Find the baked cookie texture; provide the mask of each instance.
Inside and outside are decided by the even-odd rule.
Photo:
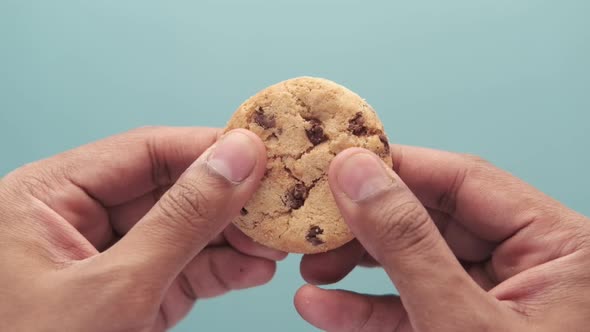
[[[326,79],[307,77],[300,77],[278,83],[261,91],[243,103],[227,124],[226,131],[238,128],[245,128],[257,134],[266,145],[268,157],[267,171],[259,189],[242,210],[234,224],[253,240],[269,247],[287,252],[309,254],[325,252],[339,247],[354,239],[339,211],[329,188],[327,172],[331,161],[339,152],[351,147],[363,147],[379,155],[387,165],[392,166],[388,139],[374,109],[358,95],[344,87]]]

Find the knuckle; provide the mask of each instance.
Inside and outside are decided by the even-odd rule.
[[[459,193],[460,192],[467,177],[469,172],[468,168],[460,168],[456,170],[456,171],[452,181],[446,190],[443,190],[437,201],[437,205],[438,209],[450,215],[454,215],[456,211]]]
[[[489,164],[491,163],[482,157],[477,155],[466,153],[462,154],[460,154],[464,160],[465,160],[469,163],[467,164],[476,165],[491,165]]]
[[[231,291],[232,288],[225,275],[220,271],[219,261],[214,260],[210,254],[208,262],[209,268],[211,275],[212,279],[213,277],[214,282],[221,291],[223,293]],[[243,274],[237,274],[237,278],[241,275],[243,278]]]
[[[146,134],[150,134],[154,133],[154,132],[162,129],[166,127],[151,125],[144,125],[146,126],[141,126],[130,130],[128,133],[133,134],[137,134],[141,135]]]
[[[580,250],[588,250],[590,247],[590,224],[588,224],[589,220],[585,217],[569,211],[560,214],[553,211],[540,216],[532,220],[541,223],[545,223],[549,224],[545,227],[547,236],[550,236],[554,238],[562,238],[563,240],[558,242],[555,249],[561,257]],[[553,217],[550,217],[552,213],[557,215]]]
[[[458,154],[462,161],[462,163],[455,169],[453,177],[446,188],[441,193],[437,199],[436,204],[436,208],[450,215],[454,215],[456,211],[459,198],[459,194],[463,187],[464,183],[471,181],[489,181],[490,178],[497,177],[497,172],[494,171],[495,169],[491,163],[484,159],[478,156],[470,154]]]
[[[387,216],[384,221],[377,230],[378,242],[384,245],[386,251],[400,251],[412,249],[427,244],[431,237],[432,227],[432,223],[428,214],[422,206],[417,202],[412,201],[392,206],[384,210]]]
[[[185,271],[184,271],[179,274],[178,279],[180,289],[185,298],[192,302],[196,301],[198,298],[198,296],[192,283]]]
[[[160,152],[161,150],[158,145],[158,140],[154,137],[146,139],[146,153],[149,159],[151,172],[151,179],[154,186],[159,187],[168,185],[173,182],[173,178],[172,171],[169,164],[164,155]]]
[[[60,191],[63,186],[68,180],[68,175],[74,170],[74,166],[67,162],[63,162],[65,158],[64,153],[46,160],[29,163],[24,165],[9,173],[2,179],[2,183],[9,185],[19,193],[32,195],[42,200],[52,192]]]
[[[16,186],[21,190],[36,197],[44,197],[53,191],[55,185],[53,180],[51,176],[43,172],[40,172],[37,170],[31,172],[27,170],[23,170],[23,172],[16,177],[15,176]]]
[[[466,178],[467,177],[477,179],[486,179],[492,177],[498,177],[500,174],[499,170],[493,163],[482,157],[476,155],[468,154],[462,154],[461,156],[465,162],[462,170]]]
[[[199,257],[202,267],[197,271],[201,271],[196,273],[197,270],[188,271],[181,273],[178,278],[180,288],[187,300],[192,301],[199,299],[206,299],[216,297],[225,294],[233,289],[232,285],[235,285],[235,279],[244,277],[244,273],[237,273],[235,274],[227,273],[228,266],[225,260],[216,259],[210,250],[206,249]],[[235,265],[231,264],[230,270],[234,269]]]

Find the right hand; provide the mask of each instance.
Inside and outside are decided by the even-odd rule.
[[[324,290],[307,284],[296,294],[295,305],[303,318],[320,329],[330,331],[441,331],[587,331],[590,314],[590,222],[587,218],[573,211],[516,178],[477,158],[451,153],[411,147],[394,146],[393,153],[395,172],[387,168],[376,156],[365,150],[351,149],[339,154],[332,163],[329,174],[332,191],[345,220],[358,240],[332,252],[303,258],[301,268],[303,277],[312,284],[334,283],[344,277],[357,265],[381,265],[398,289],[400,296],[373,296],[338,290]]]

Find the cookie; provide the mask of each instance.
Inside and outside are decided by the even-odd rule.
[[[339,211],[329,188],[327,171],[331,161],[339,152],[351,147],[361,147],[376,152],[390,167],[392,163],[388,140],[381,123],[372,107],[356,94],[346,88],[331,81],[319,78],[301,77],[278,83],[261,91],[243,103],[237,110],[228,123],[226,131],[238,128],[245,128],[257,134],[263,141],[267,149],[268,160],[266,173],[259,189],[243,209],[234,224],[252,239],[266,246],[287,252],[309,254],[325,252],[339,247],[354,239]]]

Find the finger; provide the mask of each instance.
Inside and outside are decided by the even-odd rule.
[[[406,313],[398,297],[392,296],[371,296],[336,290],[324,290],[310,285],[303,287],[296,293],[294,302],[297,310],[303,319],[319,329],[330,332],[335,331],[341,332],[350,331],[389,331],[410,332],[411,330]]]
[[[64,179],[48,166],[46,162],[39,162],[26,165],[7,175],[2,181],[15,191],[15,196],[33,198],[37,203],[41,203],[47,208],[74,227],[76,231],[84,236],[86,240],[99,250],[104,248],[113,238],[112,230],[105,211],[101,205],[91,198],[80,188]]]
[[[123,204],[110,208],[108,214],[111,225],[114,232],[117,236],[119,238],[123,237],[143,216],[149,212],[165,192],[171,187],[167,185],[167,188],[158,189]],[[209,245],[226,245],[227,243],[221,234],[209,243]]]
[[[443,233],[443,237],[456,257],[463,261],[470,262],[482,262],[488,260],[497,244],[490,242],[483,240],[468,230],[462,223],[453,222],[448,224]]]
[[[306,282],[315,285],[323,285],[336,283],[348,275],[356,266],[371,267],[376,267],[380,264],[365,251],[358,241],[355,240],[342,247],[332,251],[325,253],[303,256],[300,266],[302,276]],[[489,257],[493,248],[493,244],[482,241],[466,230],[460,224],[450,224],[448,215],[439,211],[428,211],[435,221],[440,230],[449,244],[452,244],[451,249],[459,259],[473,262],[477,262]]]
[[[448,214],[451,218],[460,222],[466,230],[489,242],[499,242],[513,235],[536,218],[540,197],[547,197],[534,188],[506,172],[476,158],[448,152],[416,147],[393,145],[392,150],[395,171],[423,204]],[[553,204],[559,203],[547,199]]]
[[[155,198],[153,193],[148,193],[123,204],[109,208],[108,214],[110,222],[114,231],[120,236],[126,235],[136,223],[151,210],[156,203],[158,199]]]
[[[114,206],[147,193],[159,187],[172,184],[192,162],[216,141],[220,134],[220,130],[213,128],[194,128],[150,127],[132,131],[111,137],[67,152],[48,160],[50,164],[64,171],[64,177],[84,190],[91,197],[99,202],[104,206]]]
[[[163,304],[164,315],[169,329],[187,315],[196,300],[216,297],[234,290],[240,290],[267,284],[272,278],[276,270],[276,263],[265,259],[249,256],[238,252],[228,247],[221,247],[217,248],[207,248],[190,262],[185,269],[173,283],[170,287],[164,299]]]
[[[140,271],[147,268],[152,272],[154,266],[158,267],[157,272],[163,276],[165,280],[170,280],[180,272],[186,264],[226,227],[237,215],[246,202],[257,189],[266,167],[266,154],[263,143],[258,136],[246,130],[236,130],[230,132],[197,160],[145,216],[116,244],[105,253],[113,261],[125,261],[127,265],[137,265]]]
[[[0,215],[4,218],[0,223],[0,262],[18,261],[19,266],[26,266],[30,275],[34,276],[41,272],[63,266],[65,262],[83,260],[96,254],[96,249],[82,236],[76,230],[73,226],[39,200],[30,196],[13,194],[12,189],[0,186],[0,199],[3,203],[0,207]]]
[[[585,218],[512,175],[476,158],[452,153],[406,146],[393,146],[392,151],[396,169],[400,176],[424,204],[448,214],[452,220],[449,224],[458,223],[462,226],[457,228],[461,234],[445,234],[448,242],[457,256],[471,260],[488,258],[493,250],[494,254],[489,270],[493,279],[501,282],[531,267],[545,263],[556,257],[568,255],[584,241],[577,238],[571,238],[569,228],[583,228]],[[551,237],[544,236],[551,232]]]
[[[77,148],[42,161],[30,164],[13,173],[10,178],[19,180],[36,197],[41,200],[70,223],[99,250],[105,249],[114,239],[105,207],[117,205],[145,194],[160,187],[171,184],[195,159],[217,139],[221,130],[210,128],[159,128],[144,128],[115,136]]]
[[[307,255],[303,256],[300,265],[301,274],[305,281],[314,285],[323,285],[336,283],[345,277],[361,262],[364,257],[366,252],[362,246],[358,241],[354,240],[347,244],[334,250],[323,253],[312,255]]]
[[[380,266],[379,262],[376,261],[370,254],[366,253],[361,260],[361,261],[359,264],[359,266],[371,268],[378,267]]]
[[[379,263],[368,253],[357,240],[353,240],[344,246],[328,252],[312,255],[304,255],[300,265],[300,269],[302,276],[306,282],[315,285],[324,285],[336,283],[341,280],[354,270],[355,266],[372,267],[379,266]],[[429,214],[434,215],[439,221],[435,223],[443,229],[447,227],[447,222],[448,218],[441,218],[442,213],[438,211],[429,211]]]
[[[455,221],[448,215],[448,214],[438,210],[425,206],[426,209],[428,213],[434,222],[440,232],[443,233],[450,223]]]
[[[262,244],[257,243],[247,236],[236,227],[231,224],[224,230],[223,234],[226,240],[231,246],[241,253],[255,257],[265,258],[272,261],[281,261],[287,257],[287,253],[261,245]]]
[[[432,208],[427,208],[428,213],[434,222],[452,251],[459,260],[466,262],[483,262],[489,259],[493,251],[497,244],[486,240],[471,231],[464,226],[465,223],[458,222],[446,213]]]
[[[238,290],[245,289],[265,284],[271,280],[276,270],[276,263],[267,259],[246,255],[228,247],[219,247],[217,248],[207,248],[200,254],[187,266],[183,272],[187,281],[190,285],[192,291],[188,294],[201,299],[217,297],[233,290]]]
[[[354,234],[372,256],[381,264],[397,287],[410,317],[421,323],[421,319],[448,318],[449,311],[465,313],[490,301],[488,295],[469,277],[446,244],[424,207],[394,172],[390,169],[374,154],[366,150],[356,148],[344,151],[333,160],[329,172],[329,181],[333,194],[345,220]],[[439,300],[445,298],[445,305],[441,305]],[[462,289],[459,295],[455,289]]]

